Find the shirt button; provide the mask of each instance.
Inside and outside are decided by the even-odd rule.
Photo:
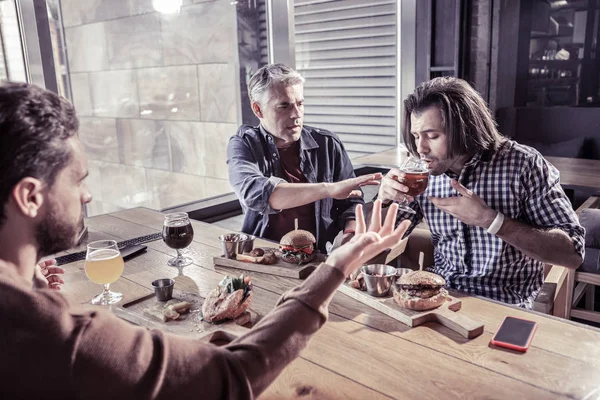
[[[272,141],[272,139],[269,135],[268,137],[268,141]]]
[[[277,157],[277,154],[275,153],[273,153],[273,157]]]

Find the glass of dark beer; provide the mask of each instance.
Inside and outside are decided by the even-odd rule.
[[[188,214],[184,212],[167,214],[166,214],[163,226],[162,235],[163,240],[167,246],[176,250],[178,255],[168,261],[168,265],[178,267],[187,266],[193,262],[192,258],[182,253],[182,250],[190,245],[193,239],[194,233],[193,228],[189,219]]]
[[[417,196],[423,193],[427,187],[429,175],[429,171],[427,163],[415,157],[408,157],[399,168],[401,173],[400,176],[396,177],[398,181],[409,188],[409,190],[406,194],[413,197]],[[413,214],[417,213],[412,208],[408,207],[406,198],[399,205],[399,210],[408,213]]]

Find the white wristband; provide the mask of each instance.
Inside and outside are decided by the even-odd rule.
[[[499,231],[503,224],[504,220],[504,215],[500,212],[498,212],[495,218],[491,224],[487,229],[487,232],[495,235]]]

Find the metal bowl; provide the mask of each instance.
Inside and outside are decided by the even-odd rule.
[[[392,286],[396,279],[396,268],[383,264],[372,264],[361,267],[367,290],[367,293],[375,297],[382,297],[387,296]]]
[[[404,275],[408,273],[413,272],[413,270],[409,268],[396,268],[396,278],[399,278]]]
[[[237,254],[238,245],[239,239],[239,234],[235,233],[230,233],[228,234],[220,235],[218,238],[221,244],[223,255],[227,258],[231,259],[235,259]]]
[[[246,234],[239,234],[238,237],[238,251],[237,249],[238,254],[247,253],[248,253],[253,250],[255,236]]]
[[[169,301],[172,297],[174,285],[174,280],[167,278],[162,278],[164,279],[159,279],[152,282],[152,287],[153,285],[157,299],[161,301]]]

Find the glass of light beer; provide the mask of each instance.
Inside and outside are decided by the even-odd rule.
[[[90,242],[87,247],[85,266],[85,271],[87,276],[92,282],[103,285],[104,289],[102,293],[92,299],[91,303],[97,305],[109,305],[119,302],[123,297],[123,293],[114,292],[109,290],[109,285],[117,280],[122,274],[124,270],[124,261],[115,240],[100,240],[98,241]]]
[[[406,194],[413,197],[417,196],[423,193],[427,187],[429,174],[428,164],[422,160],[413,156],[406,158],[399,168],[401,174],[395,178],[401,183],[409,188],[409,190]],[[399,210],[408,213],[413,214],[417,213],[412,208],[408,207],[405,197],[402,202],[399,203]]]

